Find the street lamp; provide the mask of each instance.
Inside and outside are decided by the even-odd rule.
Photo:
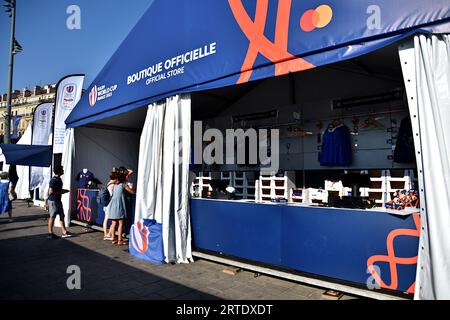
[[[11,33],[10,48],[9,71],[9,78],[7,98],[7,105],[5,125],[5,136],[4,143],[9,144],[11,141],[11,119],[12,97],[13,68],[14,62],[14,55],[23,51],[22,47],[19,43],[15,38],[15,27],[16,5],[16,0],[4,0],[5,2],[4,6],[10,18],[12,18],[11,23]]]

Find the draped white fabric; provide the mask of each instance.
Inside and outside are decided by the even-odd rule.
[[[73,128],[66,129],[64,140],[63,153],[61,165],[63,166],[65,173],[62,177],[63,183],[63,189],[71,190],[71,192],[63,195],[61,200],[63,205],[65,216],[65,225],[69,227],[70,221],[71,203],[70,198],[76,196],[71,188],[72,170],[73,163],[75,155],[75,137]]]
[[[175,125],[174,129],[175,135],[174,146],[174,185],[173,192],[175,196],[174,200],[175,218],[174,225],[175,235],[175,239],[180,241],[175,241],[175,254],[173,258],[178,262],[188,262],[187,260],[192,260],[190,217],[189,204],[189,169],[191,146],[191,103],[190,96],[182,98],[170,98],[172,104],[176,104],[178,106],[173,108],[175,112]]]
[[[415,297],[417,299],[450,299],[450,125],[450,35],[417,35],[414,39],[415,75],[420,131],[426,204],[421,219],[422,229],[420,242]]]
[[[16,186],[15,190],[19,199],[29,199],[30,197],[29,185],[30,171],[30,166],[17,166],[17,174],[19,178]],[[18,142],[17,144],[26,145],[31,145],[32,133],[31,123],[27,128],[24,134]]]
[[[148,107],[146,119],[140,141],[137,187],[135,220],[136,222],[142,219],[154,219],[158,221],[162,220],[161,216],[155,213],[161,213],[162,201],[156,201],[162,194],[162,189],[161,185],[162,181],[160,178],[162,159],[162,145],[163,125],[165,109],[165,103],[154,103]]]
[[[170,97],[163,102],[155,103],[149,106],[146,120],[141,138],[139,161],[139,169],[137,187],[135,223],[142,219],[154,219],[163,226],[163,239],[166,262],[185,263],[192,262],[191,234],[188,193],[189,165],[191,137],[191,101],[189,95]]]

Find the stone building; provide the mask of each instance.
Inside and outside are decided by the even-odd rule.
[[[19,124],[18,130],[20,137],[24,132],[32,120],[34,110],[39,104],[47,102],[54,102],[56,91],[56,85],[47,85],[43,87],[36,85],[32,91],[26,88],[21,91],[15,90],[12,95],[12,99],[11,120],[14,116],[21,115],[22,117]],[[0,135],[4,135],[5,125],[5,118],[7,103],[7,94],[0,95]],[[13,130],[13,126],[11,123],[11,130]]]

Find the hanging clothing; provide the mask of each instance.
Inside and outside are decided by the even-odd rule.
[[[409,117],[407,117],[402,120],[399,130],[396,146],[394,153],[394,162],[399,163],[411,163],[415,161],[415,152],[413,135],[411,121]]]
[[[113,190],[112,195],[110,202],[107,207],[107,211],[109,216],[109,219],[116,220],[123,219],[127,216],[126,211],[127,206],[125,200],[125,194],[124,196],[125,189],[123,184],[117,184],[113,186]]]
[[[351,165],[352,155],[351,145],[350,132],[347,126],[343,124],[341,124],[335,127],[330,124],[323,134],[322,143],[322,147],[321,152],[319,157],[321,166],[347,166]]]
[[[12,185],[10,181],[8,180],[0,180],[0,215],[9,212],[11,209],[11,202],[9,198],[9,189]]]

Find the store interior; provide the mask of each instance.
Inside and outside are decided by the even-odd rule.
[[[279,171],[271,174],[260,171],[264,166],[259,163],[234,164],[190,165],[196,176],[191,186],[191,196],[202,198],[293,203],[354,208],[385,207],[388,202],[396,209],[403,209],[393,205],[397,189],[409,194],[410,190],[417,188],[417,178],[412,137],[408,129],[409,115],[397,46],[396,44],[357,58],[306,71],[218,89],[192,93],[192,121],[202,121],[203,131],[212,128],[218,129],[225,135],[226,129],[279,129]],[[146,106],[75,130],[76,150],[95,150],[95,152],[76,152],[73,175],[87,168],[104,184],[108,179],[108,172],[112,167],[123,166],[138,171],[139,141],[147,111]],[[347,151],[338,161],[329,163],[322,151],[326,130],[331,133],[341,130],[344,146],[336,152]],[[339,202],[344,197],[360,198],[357,202]],[[231,195],[223,190],[224,185],[234,189]]]
[[[354,208],[385,207],[387,202],[399,210],[393,203],[398,189],[405,194],[417,187],[417,178],[412,133],[405,134],[409,121],[409,113],[404,91],[404,84],[396,44],[367,55],[331,65],[281,77],[277,77],[237,86],[193,94],[193,121],[202,121],[204,130],[211,128],[218,128],[225,134],[225,129],[279,129],[279,172],[275,174],[262,174],[260,165],[194,165],[197,178],[192,190],[199,197],[207,198],[215,195],[208,181],[223,180],[235,189],[235,199],[296,203]],[[336,127],[348,132],[343,136],[345,146],[336,151],[346,150],[347,154],[330,162],[326,155],[322,155],[322,145],[328,141],[324,134],[328,130],[333,133]],[[331,202],[351,195],[354,190],[359,190],[359,195],[354,192],[355,196],[370,201],[364,205],[358,202]]]

